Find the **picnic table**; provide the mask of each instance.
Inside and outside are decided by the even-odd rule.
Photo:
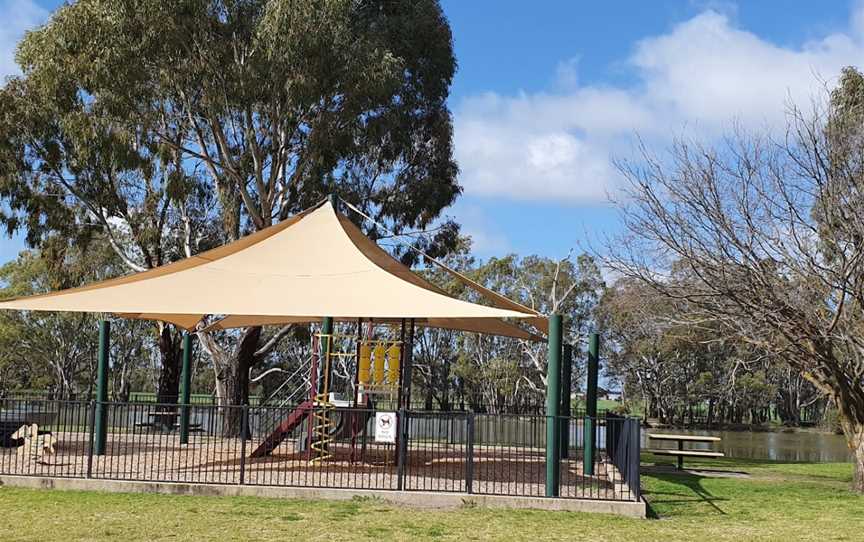
[[[696,450],[683,448],[685,443],[707,443],[711,444],[721,441],[721,437],[694,435],[654,434],[649,434],[648,439],[653,441],[668,442],[677,442],[677,449],[667,449],[661,448],[644,450],[647,452],[657,455],[673,456],[677,457],[677,470],[682,470],[684,457],[712,457],[710,458],[724,457],[724,453],[711,450]]]
[[[147,427],[164,431],[168,431],[172,429],[179,429],[180,426],[179,421],[180,413],[178,409],[159,409],[148,413],[149,422],[141,422],[136,424],[137,427]],[[202,423],[189,423],[189,427],[190,431],[201,431]]]

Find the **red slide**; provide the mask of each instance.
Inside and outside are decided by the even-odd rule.
[[[302,403],[285,418],[275,429],[252,453],[250,457],[254,458],[268,455],[297,427],[302,423],[313,410],[313,403],[310,399]]]

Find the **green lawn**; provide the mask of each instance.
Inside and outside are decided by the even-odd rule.
[[[851,464],[788,464],[721,460],[717,461],[692,461],[691,465],[746,472],[751,478],[714,478],[667,474],[645,474],[643,481],[654,519],[636,520],[603,515],[556,512],[495,510],[466,507],[455,511],[428,511],[399,509],[382,501],[322,502],[246,498],[192,497],[133,494],[127,495],[0,488],[0,508],[3,512],[2,540],[247,540],[259,542],[270,540],[334,541],[347,540],[659,540],[743,541],[755,540],[860,540],[864,531],[864,498],[850,493]]]

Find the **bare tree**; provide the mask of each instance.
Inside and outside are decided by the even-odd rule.
[[[850,68],[826,106],[815,105],[808,113],[791,106],[785,136],[779,140],[738,131],[715,149],[681,139],[674,144],[666,162],[643,148],[642,161],[618,163],[628,185],[621,207],[626,233],[610,244],[605,264],[671,298],[685,300],[691,309],[686,316],[694,322],[709,320],[720,323],[723,329],[792,366],[837,404],[843,430],[855,458],[854,488],[864,493],[864,338],[861,333],[864,304],[864,159],[862,74]]]

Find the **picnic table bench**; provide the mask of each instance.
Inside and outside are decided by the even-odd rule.
[[[180,416],[179,410],[169,409],[167,410],[160,410],[149,412],[148,416],[151,421],[135,423],[136,427],[159,429],[165,431],[173,429],[179,429],[180,425],[178,420]],[[190,431],[195,432],[202,431],[202,423],[189,423],[188,427]]]
[[[715,458],[724,457],[725,453],[709,450],[702,450],[684,449],[685,442],[696,443],[713,443],[722,441],[720,437],[693,435],[648,434],[648,439],[654,441],[673,442],[677,442],[677,449],[666,449],[662,448],[650,449],[644,450],[655,455],[673,456],[677,458],[677,470],[682,470],[684,457],[704,457]]]

